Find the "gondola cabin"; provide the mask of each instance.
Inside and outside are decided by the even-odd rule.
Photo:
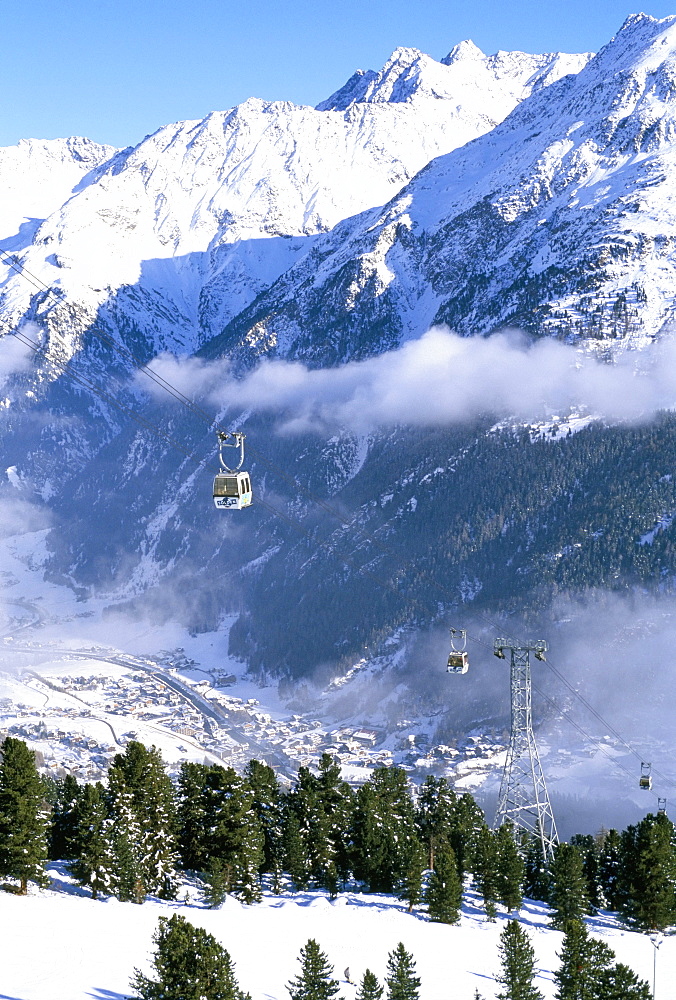
[[[252,489],[249,474],[243,470],[238,472],[225,472],[219,473],[215,476],[213,486],[213,498],[215,506],[219,509],[228,509],[239,510],[252,504]]]
[[[469,656],[467,652],[461,652],[451,651],[448,657],[447,668],[447,672],[462,674],[467,673],[469,668]]]
[[[639,787],[643,790],[649,790],[652,788],[651,763],[645,762],[641,762],[641,772],[639,780]]]

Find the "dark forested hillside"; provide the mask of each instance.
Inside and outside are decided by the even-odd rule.
[[[676,457],[676,418],[668,415],[649,425],[611,427],[596,423],[556,440],[540,436],[533,440],[529,429],[486,432],[476,428],[450,431],[394,433],[377,441],[359,473],[330,501],[350,523],[338,525],[322,511],[309,514],[302,523],[307,535],[300,536],[282,523],[273,528],[286,542],[255,574],[246,574],[241,581],[248,609],[232,632],[233,651],[251,658],[252,666],[305,675],[320,663],[353,654],[367,643],[371,649],[401,624],[430,622],[450,606],[538,608],[560,592],[579,592],[594,587],[625,589],[638,585],[657,591],[673,587],[676,487],[672,474]],[[413,458],[392,489],[391,471],[404,452]]]

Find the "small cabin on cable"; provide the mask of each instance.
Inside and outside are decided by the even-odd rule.
[[[643,790],[649,790],[652,788],[651,763],[647,762],[641,762],[641,773],[639,781],[639,787]]]
[[[252,504],[252,488],[249,473],[241,468],[244,463],[244,447],[245,435],[241,432],[228,432],[217,430],[217,437],[219,445],[219,462],[222,469],[215,476],[213,484],[213,498],[215,506],[219,509],[239,510]],[[224,447],[231,447],[239,450],[239,462],[234,468],[230,468],[224,460],[223,451]]]
[[[447,672],[459,674],[464,674],[468,672],[469,666],[469,654],[465,651],[466,641],[466,630],[461,630],[454,628],[450,628],[450,640],[451,650],[448,657],[447,666]]]
[[[449,653],[447,664],[447,672],[463,674],[467,673],[469,668],[469,656],[467,652],[459,652],[453,651]]]
[[[221,472],[215,476],[213,486],[213,498],[215,506],[220,509],[241,509],[252,504],[252,490],[249,475],[245,470],[238,472]]]

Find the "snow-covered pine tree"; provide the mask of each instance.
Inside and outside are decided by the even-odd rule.
[[[513,825],[510,821],[506,821],[498,829],[496,833],[497,875],[496,884],[498,899],[509,911],[517,910],[521,907],[523,900],[522,890],[524,879],[524,864],[515,840],[515,833]]]
[[[379,982],[376,976],[370,969],[366,969],[363,976],[357,992],[355,1000],[381,1000],[384,990],[383,986]]]
[[[253,807],[253,793],[248,784],[232,769],[214,765],[209,770],[205,791],[206,803],[206,825],[209,832],[208,845],[210,882],[207,893],[210,904],[215,905],[222,901],[227,893],[233,893],[245,902],[249,903],[261,898],[259,871],[263,857],[264,835],[257,815]]]
[[[604,899],[600,879],[599,854],[599,846],[594,836],[587,834],[575,834],[570,841],[581,852],[583,863],[583,871],[586,882],[586,890],[591,912],[595,913],[603,904]]]
[[[335,883],[336,877],[343,882],[349,877],[351,870],[351,841],[350,834],[355,802],[355,796],[349,785],[341,779],[341,767],[327,752],[320,756],[317,786],[324,848],[320,855],[319,863],[315,878],[320,886],[331,891]]]
[[[431,921],[452,924],[459,922],[462,899],[462,884],[458,872],[455,854],[450,844],[444,844],[437,847],[434,869],[430,876],[429,882],[426,893],[426,900]]]
[[[450,842],[456,823],[458,807],[458,797],[451,788],[446,778],[429,775],[425,780],[420,791],[416,811],[416,822],[421,838],[426,845],[428,853],[427,868],[434,869],[435,851],[439,844]]]
[[[77,805],[81,790],[76,779],[68,773],[63,779],[57,780],[55,801],[52,810],[52,818],[50,836],[50,857],[55,860],[69,860],[75,857],[75,842],[74,844]]]
[[[155,747],[147,748],[137,741],[131,741],[126,745],[125,752],[114,757],[113,765],[123,776],[126,787],[132,796],[133,808],[141,833],[139,852],[141,864],[141,873],[146,892],[167,899],[174,898],[177,890],[177,871],[179,860],[176,832],[177,827],[176,806],[173,786],[167,773],[159,751]]]
[[[333,968],[329,963],[326,954],[322,952],[316,940],[310,938],[301,950],[298,961],[301,965],[301,972],[286,985],[292,1000],[330,1000],[339,992],[339,984],[333,977]]]
[[[611,910],[618,910],[620,906],[620,899],[618,891],[618,884],[620,860],[620,836],[617,830],[611,828],[605,834],[601,843],[599,861],[599,880],[603,899],[605,903]]]
[[[92,898],[96,899],[102,893],[112,893],[114,889],[114,863],[109,841],[110,833],[105,789],[101,783],[83,785],[75,808],[74,823],[73,848],[75,856],[69,867],[80,885],[88,887],[92,893]]]
[[[177,814],[179,851],[183,868],[189,871],[206,872],[209,862],[206,823],[206,796],[205,792],[209,770],[209,765],[183,761],[179,772],[177,793],[178,803]]]
[[[453,808],[452,828],[450,836],[450,841],[456,856],[459,874],[463,877],[464,872],[472,869],[473,853],[479,832],[485,824],[485,816],[482,810],[475,801],[472,795],[464,792],[457,800]]]
[[[26,894],[29,880],[42,885],[46,882],[45,867],[48,856],[48,813],[44,800],[44,791],[35,764],[35,755],[27,746],[25,742],[8,736],[0,746],[0,875],[18,880],[20,894]]]
[[[354,860],[354,872],[357,878],[366,882],[372,892],[393,892],[404,880],[413,842],[417,836],[414,823],[414,810],[408,786],[406,772],[396,767],[382,767],[376,769],[366,783],[359,788],[353,826]]]
[[[387,974],[385,980],[387,987],[387,1000],[418,1000],[421,981],[415,974],[416,970],[415,962],[412,955],[405,948],[401,941],[394,950],[388,955],[387,968]]]
[[[423,882],[427,859],[427,851],[416,838],[410,843],[410,854],[407,861],[403,881],[399,891],[399,898],[407,902],[409,912],[423,900]]]
[[[283,845],[284,867],[287,873],[291,876],[296,890],[301,891],[307,889],[310,884],[310,861],[306,853],[304,841],[301,835],[299,819],[291,803],[287,801],[287,805],[284,811],[283,838]]]
[[[143,839],[135,808],[132,794],[126,785],[124,775],[119,768],[111,767],[108,773],[108,786],[106,796],[107,814],[103,833],[106,844],[106,856],[102,863],[111,873],[111,888],[114,895],[121,901],[144,902],[147,890],[144,879]]]
[[[499,952],[502,972],[496,977],[496,982],[505,988],[498,996],[498,1000],[543,1000],[543,995],[532,985],[535,974],[535,954],[528,935],[516,919],[508,921],[500,935]]]
[[[138,1000],[250,1000],[249,995],[242,992],[238,986],[231,957],[212,935],[201,928],[195,927],[181,916],[176,914],[168,919],[160,916],[158,928],[153,938],[156,948],[153,964],[157,978],[151,979],[136,968],[132,980],[132,986]]]
[[[281,877],[284,865],[283,828],[283,815],[281,791],[275,771],[268,765],[252,758],[245,769],[245,778],[253,794],[253,807],[258,817],[263,836],[263,858],[259,872],[269,874],[272,878],[272,890],[276,893],[281,892]]]
[[[524,865],[525,869],[524,878],[524,895],[531,899],[548,902],[551,891],[551,874],[548,862],[544,858],[541,839],[533,833],[526,842]]]
[[[492,921],[495,917],[498,896],[497,881],[497,840],[495,835],[484,822],[478,833],[475,844],[473,855],[473,878],[475,886],[482,896],[488,919]]]
[[[551,924],[554,928],[565,931],[570,922],[579,921],[590,911],[586,891],[586,881],[583,870],[583,862],[578,848],[563,841],[556,848],[551,867],[552,882],[549,901],[553,911]]]
[[[305,765],[298,768],[297,779],[287,799],[287,814],[289,819],[293,813],[297,822],[291,826],[295,836],[295,830],[300,842],[293,845],[296,854],[306,869],[302,875],[299,870],[300,884],[317,885],[323,868],[330,856],[330,846],[325,843],[323,824],[324,819],[321,805],[317,778]]]

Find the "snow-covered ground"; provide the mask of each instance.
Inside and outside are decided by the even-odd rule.
[[[170,904],[151,900],[140,906],[114,900],[92,901],[71,884],[63,868],[52,868],[52,887],[23,897],[0,893],[0,997],[6,1000],[122,1000],[130,995],[129,979],[135,966],[149,973],[153,934],[159,916],[176,912],[215,935],[233,957],[240,986],[258,1000],[286,1000],[286,984],[299,970],[297,955],[309,937],[314,937],[328,956],[340,985],[340,998],[352,1000],[357,990],[345,981],[344,970],[349,968],[351,981],[358,982],[367,966],[383,981],[388,953],[401,941],[414,956],[421,981],[420,1000],[472,1000],[476,989],[485,1000],[493,1000],[499,990],[493,978],[499,969],[498,938],[507,915],[501,913],[496,923],[487,923],[472,892],[466,893],[461,922],[457,927],[430,923],[423,912],[407,914],[405,904],[386,896],[343,893],[331,902],[323,892],[309,892],[279,897],[266,894],[261,904],[245,905],[230,897],[219,909],[207,910],[197,901],[194,889],[189,889],[193,902]],[[538,970],[536,983],[546,1000],[554,997],[553,971],[557,968],[562,934],[547,928],[547,910],[542,904],[526,903],[520,915],[535,947]],[[652,984],[653,948],[649,937],[624,930],[611,916],[602,915],[590,921],[590,930],[604,939],[622,960]],[[657,999],[676,999],[676,937],[664,938],[657,960]]]

